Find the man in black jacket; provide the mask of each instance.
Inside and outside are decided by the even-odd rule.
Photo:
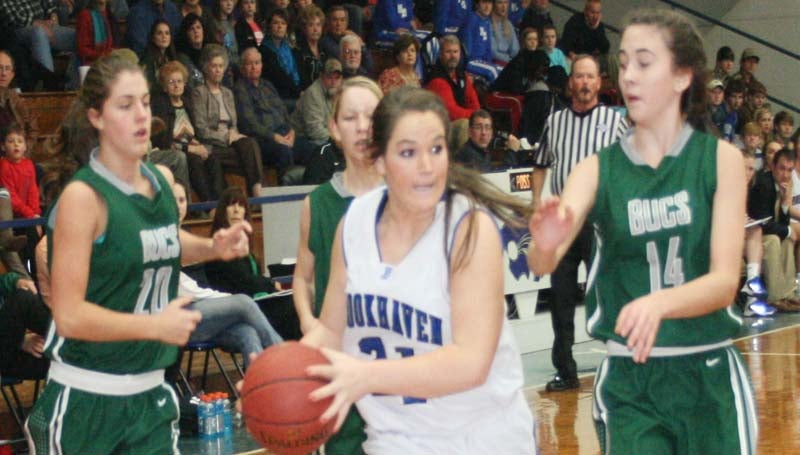
[[[767,286],[769,302],[780,307],[786,304],[794,304],[795,274],[794,248],[797,238],[790,224],[792,206],[792,172],[796,158],[793,151],[785,148],[774,154],[772,172],[766,169],[756,175],[755,183],[749,192],[747,204],[747,215],[755,220],[773,217],[761,225],[764,238],[764,275]]]
[[[596,57],[608,55],[610,44],[605,33],[605,28],[602,22],[601,0],[587,0],[583,13],[575,13],[566,23],[559,46],[572,61],[577,54],[590,54]]]

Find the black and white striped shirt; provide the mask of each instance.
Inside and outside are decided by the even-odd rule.
[[[546,122],[545,140],[542,148],[534,159],[534,166],[541,168],[553,167],[553,172],[551,179],[551,194],[560,195],[569,175],[578,162],[612,144],[622,137],[628,127],[627,123],[621,113],[606,106],[599,105],[586,112],[578,113],[568,107],[550,115]]]

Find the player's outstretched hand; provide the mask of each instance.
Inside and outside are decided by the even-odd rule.
[[[637,363],[645,363],[649,356],[653,346],[663,317],[662,312],[662,306],[653,295],[647,295],[634,300],[623,307],[618,317],[614,332],[627,339],[627,348],[633,351],[633,360]]]
[[[573,223],[574,217],[572,210],[568,207],[561,207],[559,198],[554,196],[547,199],[541,202],[529,222],[529,228],[532,239],[538,251],[542,252],[549,251],[553,251],[566,240],[569,230]]]
[[[185,345],[188,341],[190,336],[202,318],[201,312],[194,310],[189,310],[183,307],[192,302],[192,298],[188,296],[183,296],[171,301],[163,311],[155,315],[158,326],[158,339],[166,343],[181,346]]]
[[[325,378],[331,382],[313,391],[308,397],[313,401],[318,401],[333,396],[333,402],[326,411],[321,415],[320,420],[326,422],[335,417],[336,421],[334,428],[335,433],[339,430],[351,406],[368,392],[364,387],[367,382],[366,371],[366,362],[340,352],[327,348],[321,348],[321,352],[331,363],[327,365],[312,365],[305,370],[309,376]]]
[[[252,228],[249,222],[245,221],[241,221],[225,229],[218,230],[213,236],[213,244],[214,250],[222,260],[229,260],[244,256],[249,253],[249,240],[248,235],[252,232]]]

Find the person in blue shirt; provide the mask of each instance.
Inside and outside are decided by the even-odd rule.
[[[520,0],[510,0],[509,11],[508,18],[513,25],[518,28],[521,22],[525,12],[526,8],[521,4],[524,3]]]
[[[377,44],[387,44],[391,45],[397,38],[400,34],[410,33],[414,35],[419,39],[424,39],[428,34],[428,32],[416,30],[416,20],[414,16],[414,0],[378,0],[373,15],[373,36]]]
[[[739,119],[738,111],[741,109],[743,102],[746,88],[743,82],[736,80],[730,80],[725,89],[725,103],[722,105],[725,113],[725,118],[720,129],[721,138],[731,143],[738,139],[736,132]]]
[[[478,0],[475,12],[469,15],[466,26],[462,28],[460,34],[461,40],[466,49],[467,57],[467,71],[484,78],[491,83],[496,79],[501,69],[494,61],[491,45],[491,15],[493,4],[492,0]]]
[[[170,0],[140,0],[130,9],[127,19],[127,26],[125,38],[126,45],[140,56],[146,47],[150,28],[159,19],[164,20],[169,24],[173,37],[178,32],[182,17],[175,4]]]
[[[434,29],[437,34],[441,36],[449,34],[459,35],[461,28],[467,25],[467,19],[472,10],[472,0],[440,0],[436,2],[434,14]]]

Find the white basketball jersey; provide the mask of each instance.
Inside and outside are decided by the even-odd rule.
[[[390,265],[383,262],[377,240],[376,224],[385,202],[386,192],[385,186],[355,199],[346,213],[343,230],[343,248],[347,270],[347,324],[343,338],[343,351],[363,359],[396,359],[427,353],[452,342],[452,326],[450,306],[448,260],[444,251],[445,202],[439,202],[433,223],[398,265]],[[382,395],[367,395],[356,404],[372,430],[400,433],[443,436],[479,419],[482,415],[511,405],[517,400],[524,400],[520,392],[523,382],[521,359],[508,321],[504,320],[497,350],[488,378],[484,384],[471,390],[430,399]],[[469,201],[457,194],[453,199],[447,242],[451,245],[454,231],[469,212]]]

